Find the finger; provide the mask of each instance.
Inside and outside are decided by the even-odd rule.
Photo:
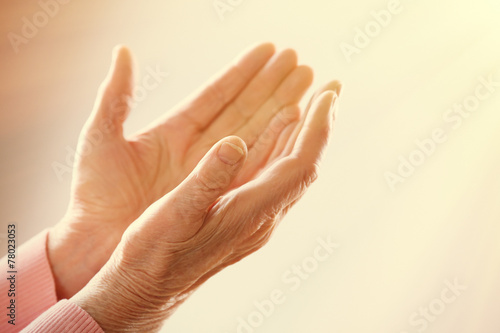
[[[237,201],[247,206],[242,207],[242,211],[252,211],[255,216],[248,217],[248,221],[258,221],[259,224],[250,224],[245,226],[245,235],[251,235],[264,226],[263,221],[274,223],[274,216],[278,219],[281,214],[300,198],[308,187],[317,178],[318,166],[323,151],[327,143],[331,128],[334,107],[332,105],[336,98],[335,92],[329,91],[320,95],[313,103],[293,151],[291,155],[282,159],[267,170],[256,179],[242,187],[237,193]]]
[[[312,82],[313,78],[313,71],[307,66],[297,66],[279,86],[274,93],[258,111],[251,117],[252,118],[234,133],[243,139],[250,148],[255,141],[261,134],[275,115],[284,108],[299,103]]]
[[[100,87],[94,108],[86,127],[94,132],[98,131],[100,135],[108,135],[123,136],[123,124],[130,111],[130,107],[133,94],[133,87],[134,83],[133,72],[133,61],[131,53],[127,47],[121,46],[116,46],[113,52],[112,64],[107,76]]]
[[[211,125],[207,130],[207,135],[213,138],[220,137],[222,133],[228,134],[232,133],[249,119],[254,113],[274,92],[280,84],[286,77],[297,65],[297,56],[295,51],[288,49],[279,53],[272,58],[251,81],[245,89],[227,107]]]
[[[147,216],[155,215],[167,222],[163,225],[168,232],[166,241],[175,243],[187,240],[197,233],[203,223],[204,218],[217,199],[227,191],[243,166],[247,153],[246,145],[240,138],[234,136],[223,139],[214,145],[185,180],[176,188],[154,204],[154,208],[148,210]]]
[[[269,157],[267,162],[266,165],[269,165],[273,163],[278,157],[282,155],[283,151],[296,127],[298,126],[299,122],[299,120],[292,122],[288,125],[286,127],[282,132],[279,137],[273,150]]]
[[[338,97],[336,92],[332,91],[326,91],[321,94],[312,104],[292,151],[292,155],[307,165],[311,165],[319,162],[322,153],[328,142],[329,136],[335,116],[336,106]]]
[[[336,92],[337,96],[341,96],[342,85],[339,81],[335,80],[327,83],[317,90],[316,91],[311,98],[299,123],[291,135],[282,152],[281,156],[286,156],[290,154],[294,146],[301,131],[305,121],[307,118],[308,113],[312,105],[317,99],[320,95],[328,91],[332,91]]]
[[[179,116],[187,119],[189,124],[193,124],[193,130],[198,131],[202,131],[214,120],[224,107],[228,103],[241,91],[268,61],[275,52],[275,48],[273,44],[269,43],[264,43],[254,47],[237,58],[229,67],[224,69],[198,91],[194,93],[192,98],[187,98],[190,102],[181,106],[177,114]]]
[[[248,157],[243,169],[234,182],[232,187],[236,187],[248,181],[264,167],[279,138],[282,131],[288,127],[292,123],[296,123],[300,116],[300,108],[296,105],[292,105],[284,109],[274,117],[249,150]]]
[[[319,96],[325,92],[330,91],[335,91],[338,97],[342,96],[341,95],[342,89],[343,86],[341,82],[337,80],[333,80],[325,84],[315,91],[315,92],[309,101],[306,107],[306,110],[309,110],[311,108],[312,104]]]

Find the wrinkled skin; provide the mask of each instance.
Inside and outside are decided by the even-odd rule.
[[[172,115],[159,120],[146,129],[128,139],[123,138],[122,124],[129,111],[128,105],[133,85],[130,52],[120,47],[115,53],[114,64],[100,91],[95,108],[80,137],[79,150],[86,152],[76,163],[70,206],[64,220],[49,233],[49,257],[53,266],[59,297],[69,297],[77,293],[71,300],[90,313],[106,331],[154,331],[194,289],[215,273],[255,251],[266,243],[280,219],[316,178],[319,160],[328,140],[340,84],[336,81],[327,84],[316,93],[302,115],[297,105],[312,81],[312,72],[307,66],[297,66],[296,52],[288,50],[275,54],[273,45],[263,44],[251,50],[199,92],[175,109]],[[220,157],[222,145],[234,148],[228,156]],[[102,135],[102,141],[95,143],[96,130]],[[81,241],[79,249],[75,249],[74,241]]]

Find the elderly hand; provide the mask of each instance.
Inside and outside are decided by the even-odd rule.
[[[300,117],[300,111],[297,105],[312,82],[312,72],[310,68],[297,65],[297,57],[294,51],[286,50],[276,54],[272,44],[262,44],[250,50],[204,87],[162,119],[158,120],[146,129],[125,139],[122,125],[130,110],[133,87],[132,62],[130,51],[123,47],[116,48],[111,70],[101,87],[94,109],[80,136],[72,186],[70,204],[64,219],[49,232],[48,251],[55,277],[57,293],[60,298],[70,298],[92,278],[106,262],[120,240],[125,229],[144,212],[146,208],[180,184],[215,143],[227,135],[238,135],[245,143],[249,150],[247,160],[230,186],[236,187],[249,181],[266,166],[270,156],[278,143],[282,132],[288,136]]]
[[[202,283],[225,267],[234,263],[263,246],[285,213],[304,193],[317,176],[320,157],[327,143],[334,117],[334,111],[340,87],[335,81],[318,91],[299,123],[283,133],[274,146],[267,160],[267,167],[243,184],[233,186],[242,177],[247,181],[246,170],[250,158],[245,141],[236,136],[226,137],[215,144],[187,177],[177,187],[150,206],[126,231],[111,258],[97,275],[71,300],[87,311],[106,332],[153,332],[159,330],[164,320]]]

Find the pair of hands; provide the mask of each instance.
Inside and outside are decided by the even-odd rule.
[[[102,85],[93,111],[80,136],[69,207],[64,219],[49,232],[48,254],[56,280],[56,287],[59,298],[69,298],[88,312],[106,332],[155,331],[185,298],[208,278],[263,246],[282,217],[317,177],[318,164],[331,130],[336,102],[342,86],[336,81],[326,84],[314,94],[305,111],[301,113],[298,104],[312,82],[312,70],[306,66],[298,66],[296,53],[291,49],[276,53],[273,44],[262,44],[251,49],[199,91],[175,108],[173,113],[127,139],[123,135],[123,124],[130,110],[133,87],[132,57],[128,49],[120,47],[115,50],[111,70]]]

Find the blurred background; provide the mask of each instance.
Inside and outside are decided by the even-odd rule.
[[[140,99],[126,124],[127,134],[138,130],[174,106],[248,46],[261,41],[273,41],[279,49],[291,47],[297,50],[300,62],[310,65],[315,71],[314,88],[335,77],[343,82],[344,88],[333,140],[323,164],[321,176],[300,203],[288,215],[267,247],[208,281],[166,322],[163,332],[319,332],[411,333],[416,332],[500,332],[500,176],[500,1],[431,0],[271,1],[261,0],[129,1],[74,1],[50,7],[53,1],[2,2],[0,13],[0,185],[0,232],[1,254],[6,252],[5,236],[8,223],[17,223],[19,241],[25,241],[61,219],[68,203],[71,173],[56,173],[54,165],[66,165],[67,152],[75,148],[79,131],[91,110],[97,89],[109,67],[112,48],[117,44],[128,45],[135,54],[138,86],[148,71],[157,69],[170,74]],[[321,263],[312,255],[320,244],[319,238],[339,245]],[[280,301],[271,304],[272,294],[281,293]]]

